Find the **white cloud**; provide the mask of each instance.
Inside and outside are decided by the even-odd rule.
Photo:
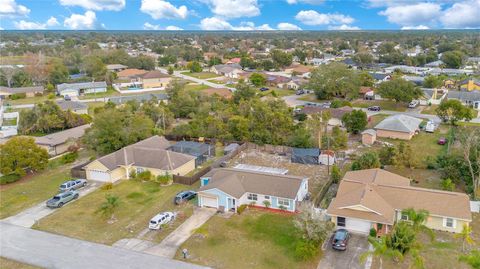
[[[480,18],[479,14],[480,6],[480,0],[474,0],[470,1],[466,1],[454,4],[444,12],[443,16],[440,19],[445,28],[480,28]]]
[[[30,9],[29,9],[25,6],[17,4],[14,0],[0,0],[0,17],[17,17],[26,16],[30,13]]]
[[[59,23],[55,17],[51,17],[44,23],[34,22],[22,20],[20,21],[14,21],[13,24],[16,29],[23,30],[38,30],[47,29],[47,27],[52,27],[60,24]]]
[[[96,15],[93,11],[86,11],[84,15],[80,14],[73,14],[69,17],[67,17],[64,21],[64,26],[70,29],[76,30],[87,29],[93,29],[97,28]]]
[[[287,0],[287,3],[290,4],[296,4],[301,3],[314,5],[318,5],[323,3],[325,1],[323,0]]]
[[[100,10],[98,11],[105,10],[118,11],[124,9],[126,4],[126,0],[60,0],[60,4],[64,6],[79,6],[89,10]]]
[[[186,6],[184,5],[176,7],[169,2],[161,0],[142,0],[141,6],[140,10],[145,13],[149,15],[154,19],[185,19],[189,12]]]
[[[209,18],[205,18],[201,20],[200,24],[200,28],[203,30],[219,30],[242,31],[253,31],[258,30],[262,31],[271,30],[275,30],[267,24],[263,24],[259,26],[254,26],[256,25],[252,22],[241,22],[239,26],[234,26],[229,23],[221,18],[216,17],[213,17]]]
[[[216,15],[220,17],[229,18],[252,17],[260,15],[260,9],[257,0],[207,0],[207,4],[209,5],[212,12]]]
[[[439,4],[431,3],[419,3],[417,4],[401,6],[395,6],[389,7],[385,10],[378,13],[381,15],[386,16],[389,22],[403,26],[428,25],[433,24],[436,19],[442,16],[441,7]]]
[[[278,30],[294,31],[295,30],[302,30],[301,28],[294,24],[283,22],[277,25]]]
[[[331,30],[362,30],[358,27],[356,26],[352,26],[345,24],[343,24],[339,26],[329,26],[328,29]]]
[[[145,24],[144,22],[143,29],[146,30],[163,30],[176,31],[183,30],[182,28],[175,26],[168,26],[164,29],[159,25],[154,25],[147,22]]]
[[[185,29],[175,26],[168,26],[164,29],[170,31],[180,31]]]
[[[302,10],[294,17],[298,20],[304,24],[309,25],[317,25],[340,24],[350,24],[355,21],[352,17],[337,13],[332,14],[330,13],[321,14],[316,11],[312,10]]]
[[[403,30],[426,30],[430,29],[430,27],[423,25],[419,25],[415,26],[404,26],[400,29]]]

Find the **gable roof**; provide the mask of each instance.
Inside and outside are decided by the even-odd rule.
[[[465,91],[448,91],[447,95],[447,99],[457,99],[464,102],[467,101],[480,101],[480,92],[478,91],[469,91],[471,92]]]
[[[90,124],[85,124],[87,125],[83,125],[68,129],[58,132],[50,134],[40,137],[35,137],[35,143],[41,145],[55,146],[58,145],[65,143],[68,139],[77,139],[83,136],[85,132],[86,129],[90,127]]]
[[[22,93],[32,93],[43,92],[45,87],[41,86],[21,87],[16,88],[10,87],[0,86],[0,91],[2,92],[6,92],[11,94]]]
[[[154,168],[164,170],[173,170],[196,158],[195,157],[181,153],[173,152],[166,150],[170,145],[169,141],[163,137],[157,136],[153,136],[149,138],[123,148],[117,151],[102,157],[97,160],[110,170],[112,170],[122,165],[131,165],[148,168]]]
[[[469,198],[466,194],[413,187],[409,185],[409,179],[381,169],[366,169],[368,170],[353,171],[347,172],[340,184],[336,198],[332,201],[327,210],[328,214],[362,219],[389,224],[393,224],[395,220],[395,211],[400,211],[407,208],[422,209],[427,210],[432,215],[450,217],[467,220],[471,220],[471,216],[469,204]]]
[[[381,121],[380,123],[375,126],[375,129],[387,130],[392,131],[403,132],[408,133],[415,132],[422,121],[423,120],[413,117],[402,114],[395,114],[397,115],[390,116]]]
[[[243,195],[248,192],[279,197],[284,198],[295,199],[299,189],[302,183],[305,178],[296,176],[273,174],[249,171],[231,168],[216,168],[218,169],[213,169],[204,176],[211,179],[207,185],[200,187],[199,192],[216,188],[236,198],[240,198]]]
[[[145,73],[137,75],[135,75],[144,79],[161,78],[166,78],[170,77],[169,75],[165,74],[160,71],[156,70],[152,70],[154,71],[149,71]]]
[[[105,81],[102,81],[98,82],[92,82],[72,83],[66,83],[58,84],[57,87],[58,91],[69,90],[92,89],[90,88],[105,88],[108,86],[107,85]]]
[[[212,96],[216,94],[217,95],[226,99],[230,99],[233,98],[233,94],[231,90],[224,88],[207,88],[209,89],[202,90],[201,93],[207,96]]]
[[[144,74],[149,71],[145,70],[132,68],[130,69],[126,69],[119,72],[117,72],[117,77],[121,78],[122,77],[129,77],[137,75]]]

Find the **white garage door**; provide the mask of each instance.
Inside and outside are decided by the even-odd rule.
[[[209,197],[205,196],[201,196],[202,202],[202,206],[206,207],[210,207],[217,208],[218,206],[217,198]]]
[[[369,233],[371,227],[371,223],[367,221],[361,220],[356,219],[346,218],[346,223],[345,228],[350,231],[354,232],[365,233]]]
[[[107,172],[93,170],[89,170],[88,173],[89,173],[88,178],[88,179],[93,180],[105,182],[110,182],[110,174]]]

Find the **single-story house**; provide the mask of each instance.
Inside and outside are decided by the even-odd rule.
[[[478,80],[474,78],[470,79],[467,79],[459,82],[459,84],[460,90],[467,91],[480,91],[480,80]]]
[[[78,96],[84,94],[103,92],[107,92],[107,85],[105,81],[100,81],[102,82],[95,82],[73,83],[65,83],[57,85],[57,91],[59,95],[68,96]]]
[[[286,88],[286,83],[288,83],[292,79],[289,77],[278,75],[267,75],[267,85],[269,86],[281,88]]]
[[[361,133],[362,137],[362,144],[367,145],[371,145],[375,143],[376,139],[376,131],[372,129],[368,129],[366,130],[365,130]]]
[[[203,163],[210,157],[215,155],[215,147],[205,143],[200,143],[192,141],[179,141],[168,148],[168,150],[185,154],[190,155],[195,157],[195,163],[197,166]]]
[[[224,88],[207,88],[209,89],[202,90],[201,93],[207,96],[212,96],[217,95],[223,98],[228,100],[233,98],[233,94],[231,90]]]
[[[480,91],[470,91],[472,92],[464,91],[454,91],[452,90],[447,92],[447,99],[454,99],[458,100],[464,104],[466,106],[471,107],[477,110],[480,110]]]
[[[223,211],[231,211],[236,212],[238,207],[242,205],[253,205],[261,207],[267,207],[277,209],[283,209],[292,212],[296,211],[298,202],[303,201],[308,192],[308,178],[288,175],[283,175],[243,170],[231,168],[218,168],[213,169],[201,178],[201,186],[198,192],[198,205],[201,207],[211,207]]]
[[[124,70],[128,68],[129,67],[121,64],[108,64],[106,67],[108,71],[117,72]]]
[[[378,137],[392,138],[395,139],[410,140],[419,130],[419,126],[422,120],[420,119],[402,114],[398,114],[387,117],[378,124],[374,127],[376,131]]]
[[[294,77],[294,78],[289,81],[290,82],[285,83],[286,88],[292,90],[297,90],[302,89],[304,85],[306,85],[308,81],[307,80],[302,78]]]
[[[380,84],[379,83],[391,80],[391,76],[390,74],[380,73],[369,73],[374,79],[376,84]]]
[[[83,136],[85,132],[90,126],[90,124],[86,124],[54,133],[50,134],[40,137],[35,137],[35,143],[41,147],[46,149],[50,156],[54,156],[62,154],[66,152],[70,146],[76,144],[77,140]]]
[[[218,75],[220,75],[231,78],[238,78],[239,74],[243,72],[242,67],[238,64],[221,64],[219,65],[215,65],[210,68],[210,72],[212,72]]]
[[[77,114],[88,114],[88,105],[84,103],[76,101],[71,101],[59,100],[61,101],[57,101],[57,105],[64,111],[70,110],[71,111]]]
[[[117,151],[102,157],[84,166],[87,179],[105,182],[114,182],[120,179],[129,179],[132,173],[140,173],[149,170],[154,176],[163,175],[185,175],[195,169],[195,157],[185,154],[173,152],[166,149],[171,145],[164,137],[156,136],[151,137],[136,143],[125,147]]]
[[[422,88],[423,96],[424,97],[419,99],[421,105],[431,105],[433,104],[438,105],[446,98],[448,91],[443,89],[439,89],[433,88],[435,89],[426,88]]]
[[[133,78],[134,81],[137,75],[142,75],[148,72],[147,70],[132,68],[128,68],[130,69],[125,69],[118,72],[117,75],[117,79],[121,81],[126,81],[131,82]]]
[[[118,105],[119,104],[123,104],[129,101],[135,100],[136,101],[140,103],[145,101],[149,101],[150,100],[155,99],[159,102],[163,102],[167,103],[169,98],[167,94],[161,93],[156,94],[150,93],[152,94],[148,94],[134,95],[126,96],[110,97],[107,101],[112,102]]]
[[[468,194],[415,187],[410,186],[410,179],[398,175],[381,169],[371,169],[347,172],[341,182],[336,196],[331,202],[328,208],[327,213],[337,228],[344,228],[352,232],[368,234],[372,228],[376,230],[378,235],[386,234],[391,231],[393,225],[400,221],[409,221],[407,215],[402,214],[402,210],[410,208],[417,210],[426,210],[430,213],[425,225],[431,229],[457,233],[461,232],[464,224],[469,225],[472,219]]]
[[[440,60],[436,60],[438,61],[435,61],[425,64],[425,67],[439,67],[444,64],[444,62]]]
[[[0,99],[4,99],[14,94],[25,94],[26,97],[33,97],[37,94],[43,94],[44,90],[44,86],[40,86],[24,87],[15,88],[0,86]]]
[[[140,83],[142,88],[162,88],[167,87],[171,80],[171,76],[168,75],[161,72],[157,70],[152,70],[154,71],[149,71],[143,74],[137,75],[137,82],[139,82]]]
[[[364,99],[369,100],[374,100],[375,98],[375,93],[372,87],[366,87],[362,86],[361,88],[360,86],[359,92],[360,96]]]
[[[313,68],[310,66],[303,65],[301,64],[296,63],[284,68],[284,72],[290,74],[294,74],[302,76],[303,75],[311,72]]]

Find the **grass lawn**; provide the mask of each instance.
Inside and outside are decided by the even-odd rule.
[[[88,107],[88,113],[89,115],[93,115],[94,113],[94,109],[98,107],[102,107],[106,104],[103,102],[89,102],[87,103]]]
[[[425,109],[422,110],[421,114],[427,114],[436,115],[436,112],[435,111],[438,107],[438,105],[432,105],[430,106],[426,106]]]
[[[214,73],[206,72],[190,73],[192,72],[184,72],[182,74],[196,78],[201,79],[206,79],[218,77],[220,76]]]
[[[353,100],[352,105],[355,107],[367,108],[371,106],[381,106],[379,107],[383,110],[395,111],[399,111],[402,112],[407,110],[407,106],[405,104],[392,101],[388,100],[370,100],[358,99],[354,101]]]
[[[176,255],[176,259],[182,259],[181,249],[188,249],[190,256],[189,262],[197,263],[215,268],[262,268],[317,268],[319,255],[310,262],[300,262],[294,256],[296,242],[301,240],[292,223],[292,216],[258,210],[247,210],[241,215],[234,215],[228,219],[215,215],[182,245]]]
[[[205,90],[206,89],[210,88],[210,87],[206,85],[196,84],[187,84],[185,87],[186,90],[197,91]]]
[[[38,96],[23,98],[15,100],[6,100],[6,103],[10,105],[14,105],[31,104],[41,103],[47,100],[49,100],[56,101],[53,99],[48,99],[48,93],[45,94],[41,96]]]
[[[212,80],[207,80],[210,82],[221,85],[225,84],[225,81],[215,80],[217,79],[210,79]]]
[[[372,128],[374,127],[380,122],[384,119],[390,115],[384,114],[377,114],[370,117],[366,128]]]
[[[312,102],[320,102],[317,98],[315,94],[305,94],[298,98],[298,100]]]
[[[35,205],[49,198],[57,193],[59,185],[70,178],[70,169],[73,165],[72,164],[60,165],[59,163],[59,159],[51,161],[48,168],[44,171],[36,174],[27,176],[14,183],[3,185],[0,190],[0,218],[2,219],[15,214],[19,212]],[[81,160],[85,161],[88,159],[86,151],[82,150],[80,153]]]
[[[1,257],[0,258],[0,268],[5,269],[35,269],[40,267],[37,267],[19,262]]]
[[[80,239],[110,245],[121,239],[134,237],[147,227],[149,221],[152,217],[160,212],[174,210],[173,197],[180,191],[190,189],[190,186],[175,184],[168,186],[161,186],[157,183],[151,182],[127,181],[123,181],[113,186],[112,190],[97,190],[79,200],[75,203],[66,206],[56,211],[52,214],[40,220],[39,224],[33,228]],[[104,201],[107,194],[116,195],[120,200],[120,204],[114,214],[114,222],[110,221],[110,216],[103,216],[96,212]]]
[[[275,92],[276,96],[279,97],[289,96],[290,95],[295,94],[295,91],[286,89],[270,87],[268,91],[260,92],[259,95],[263,97],[264,96],[272,95],[273,97],[273,92]]]
[[[458,257],[462,254],[462,243],[460,239],[455,238],[452,233],[440,232],[435,232],[436,236],[435,241],[431,242],[427,236],[421,236],[421,241],[423,245],[423,248],[419,254],[424,258],[424,264],[426,268],[433,269],[453,268],[460,269],[466,269],[471,268],[466,264],[458,261]],[[382,269],[408,268],[409,259],[403,263],[399,264],[395,263],[388,258],[383,258],[382,262],[382,266],[380,266],[379,258],[375,258],[371,268],[374,269],[384,268]],[[480,247],[480,214],[476,213],[477,214],[472,214],[473,220],[471,224],[473,231],[472,236],[476,242],[474,246],[471,246],[472,249]]]

